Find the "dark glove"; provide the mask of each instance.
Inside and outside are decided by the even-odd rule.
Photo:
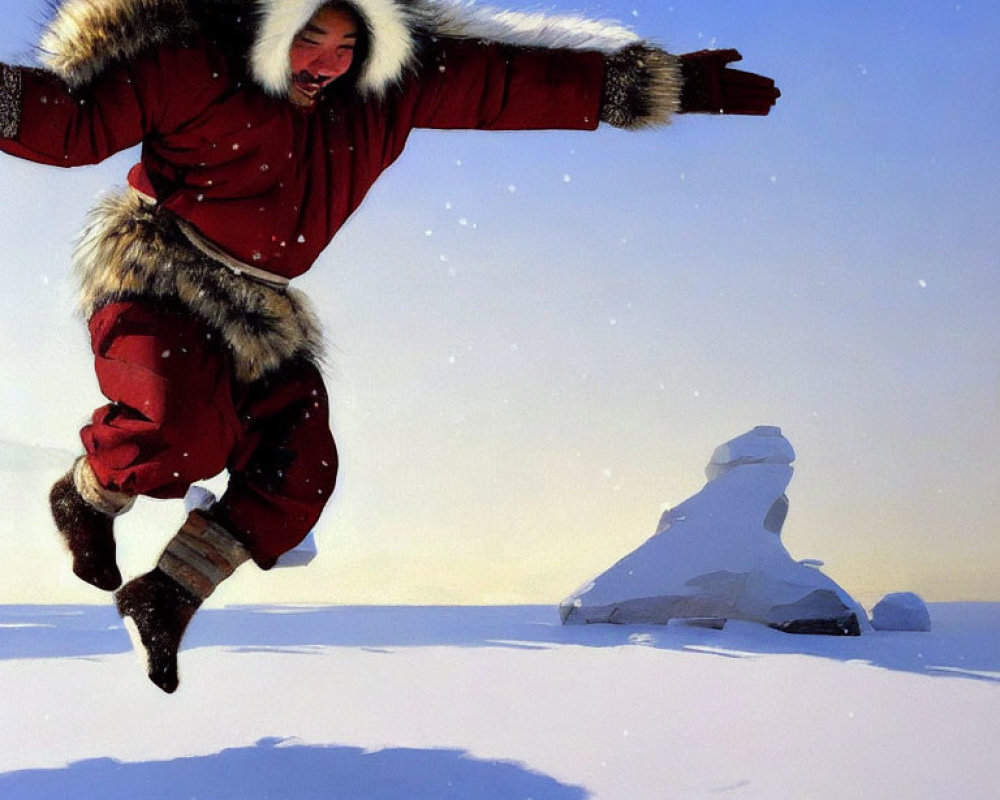
[[[743,59],[740,53],[733,49],[705,50],[680,55],[682,83],[679,113],[701,113],[755,115],[767,115],[781,93],[771,78],[747,72],[727,68],[726,64]]]

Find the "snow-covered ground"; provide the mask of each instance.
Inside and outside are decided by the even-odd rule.
[[[857,638],[789,635],[748,623],[732,623],[721,631],[672,624],[664,627],[560,626],[556,607],[322,607],[264,606],[206,609],[195,619],[180,659],[182,685],[174,696],[162,695],[141,673],[113,609],[102,606],[0,606],[0,799],[52,798],[355,799],[572,800],[663,800],[667,798],[998,798],[996,733],[1000,728],[1000,604],[931,604],[931,633],[871,632]]]

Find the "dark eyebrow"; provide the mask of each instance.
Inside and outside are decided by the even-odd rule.
[[[308,23],[302,31],[320,34],[328,34],[329,31],[312,23]],[[344,34],[344,38],[357,38],[358,34],[355,32]]]

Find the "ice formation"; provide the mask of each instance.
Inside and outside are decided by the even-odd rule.
[[[920,597],[910,592],[902,592],[887,594],[872,610],[871,624],[876,630],[899,631],[921,631],[925,632],[931,630],[931,622],[928,609]]]
[[[662,515],[655,534],[642,545],[564,601],[559,608],[564,623],[666,623],[674,618],[719,624],[730,619],[756,621],[787,632],[858,635],[868,619],[861,607],[842,589],[816,567],[822,562],[793,560],[779,538],[789,505],[785,490],[791,478],[794,451],[778,427],[760,426],[716,448],[706,469],[708,482],[700,492]]]

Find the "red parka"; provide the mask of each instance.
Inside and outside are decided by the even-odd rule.
[[[65,167],[98,162],[118,151],[142,142],[142,164],[162,206],[193,225],[204,236],[238,260],[289,278],[305,273],[358,205],[378,176],[399,156],[413,128],[590,129],[597,127],[605,59],[599,52],[529,49],[454,40],[435,48],[433,57],[380,97],[335,96],[305,114],[282,98],[272,97],[238,73],[215,44],[200,38],[187,46],[160,46],[123,65],[110,68],[82,91],[72,92],[59,78],[41,71],[22,72],[22,108],[16,139],[0,141],[1,150],[39,162]]]

